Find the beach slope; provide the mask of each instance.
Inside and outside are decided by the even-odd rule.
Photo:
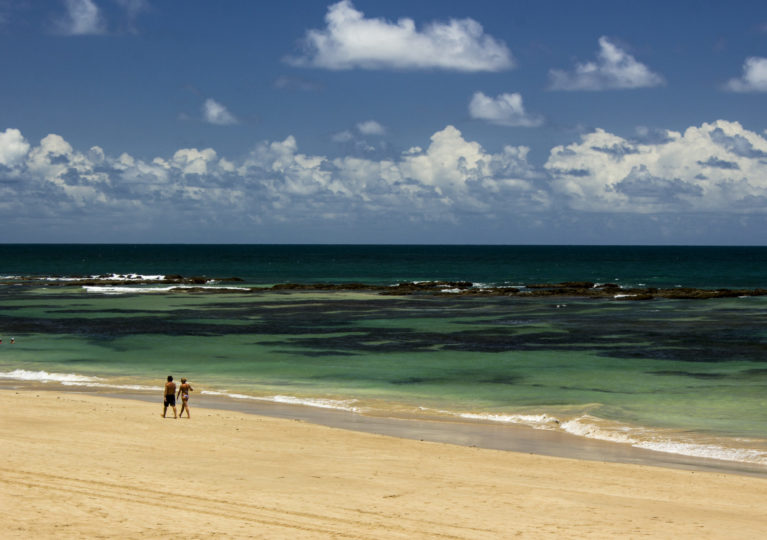
[[[0,498],[4,538],[155,538],[182,535],[188,538],[442,538],[573,537],[756,538],[767,528],[767,480],[744,476],[564,459],[394,438],[227,411],[193,408],[191,420],[160,417],[161,405],[65,392],[5,390],[0,391]]]

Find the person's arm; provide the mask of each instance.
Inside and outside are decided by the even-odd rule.
[[[178,391],[176,395],[176,399],[178,399],[179,398],[182,391],[182,386],[179,386],[179,387]]]

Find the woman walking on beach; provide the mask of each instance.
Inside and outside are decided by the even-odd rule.
[[[189,383],[188,383],[186,378],[182,378],[177,397],[181,395],[182,404],[179,416],[183,416],[183,412],[186,410],[187,414],[187,418],[190,418],[189,405],[188,401],[189,397],[189,392],[193,391],[193,389]]]

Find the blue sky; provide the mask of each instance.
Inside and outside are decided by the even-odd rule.
[[[465,1],[226,1],[92,0],[0,1],[0,222],[4,242],[444,243],[513,244],[766,244],[767,222],[767,5],[761,2]]]

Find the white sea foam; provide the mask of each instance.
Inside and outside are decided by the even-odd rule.
[[[96,377],[91,377],[69,373],[51,373],[44,371],[31,371],[22,369],[18,369],[10,372],[0,372],[0,378],[5,379],[10,379],[24,381],[34,381],[46,383],[49,382],[55,382],[77,384],[90,383],[102,380]]]
[[[587,415],[563,422],[559,425],[563,430],[571,434],[594,439],[622,443],[632,444],[639,442],[630,435],[631,429],[626,426],[613,427],[612,429],[599,425],[599,419]]]
[[[151,391],[158,391],[163,387],[157,386],[135,385],[127,385],[107,383],[91,382],[62,382],[61,384],[65,386],[80,386],[96,388],[102,388],[122,390]]]
[[[622,444],[628,444],[634,447],[660,452],[703,458],[767,465],[767,452],[759,449],[730,447],[714,442],[699,442],[684,440],[681,435],[676,436],[659,431],[603,421],[598,418],[588,415],[561,422],[555,417],[545,414],[503,414],[481,413],[456,413],[449,411],[438,411],[440,412],[467,419],[525,425],[534,429],[553,430],[560,429],[572,435]]]
[[[202,394],[221,396],[237,399],[246,399],[278,403],[307,406],[320,408],[335,409],[356,412],[360,410],[352,405],[358,400],[339,400],[315,398],[301,398],[293,396],[278,395],[270,396],[254,396],[228,392],[224,391],[216,391],[202,390]]]
[[[83,289],[88,293],[95,293],[109,295],[127,294],[136,293],[158,293],[167,292],[175,288],[174,286],[162,287],[141,287],[119,286],[84,286]]]
[[[767,465],[767,451],[747,448],[734,448],[715,443],[692,442],[676,438],[672,435],[666,435],[662,432],[619,425],[606,425],[598,419],[587,415],[561,423],[561,428],[568,433],[589,438],[632,445],[636,447],[661,452],[703,458],[760,464]]]
[[[84,286],[83,288],[86,292],[91,293],[110,295],[129,294],[156,293],[166,293],[174,290],[195,289],[224,290],[245,290],[241,287],[226,287],[211,285],[185,285],[155,286],[142,287],[138,286],[97,286]]]
[[[96,281],[161,281],[165,279],[165,275],[150,275],[130,273],[126,274],[119,274],[114,273],[108,274],[82,276],[44,276],[36,279],[47,281],[81,281],[83,280]]]
[[[130,280],[153,281],[160,281],[165,279],[165,275],[149,275],[132,273],[124,274],[119,274],[113,273],[111,274],[93,275],[87,278],[93,280],[111,281],[120,280]],[[82,278],[72,278],[75,279],[84,279]]]
[[[679,454],[696,457],[767,465],[767,453],[756,449],[734,448],[729,448],[714,444],[699,444],[659,440],[636,443],[633,446],[661,452]]]
[[[88,376],[71,373],[51,373],[44,371],[33,371],[21,369],[8,372],[0,372],[0,379],[8,379],[22,381],[48,383],[52,382],[61,384],[64,386],[75,386],[105,388],[144,391],[146,390],[155,391],[161,387],[130,384],[119,384],[103,382],[107,380],[99,377]]]
[[[556,429],[559,424],[559,420],[549,415],[543,414],[534,415],[516,414],[488,414],[466,413],[459,413],[458,416],[462,418],[468,419],[507,423],[522,424],[538,429]]]

